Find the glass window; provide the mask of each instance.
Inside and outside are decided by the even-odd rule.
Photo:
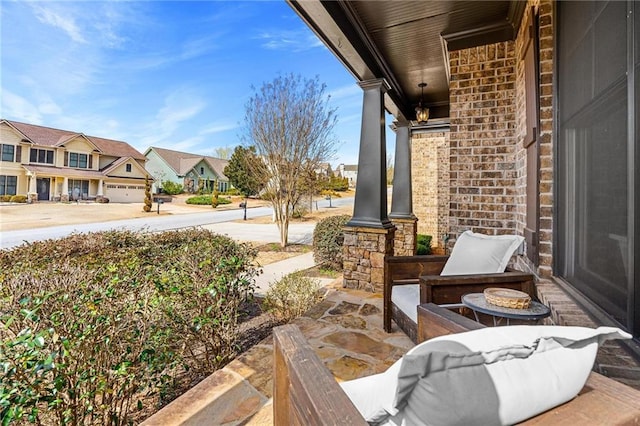
[[[68,192],[71,200],[85,199],[89,196],[89,180],[78,180],[70,179],[68,182]]]
[[[35,163],[53,164],[53,150],[47,150],[41,149],[31,148],[30,153],[30,162]]]
[[[634,137],[628,133],[630,114],[628,103],[628,85],[630,80],[627,63],[628,32],[626,2],[559,2],[558,49],[558,221],[558,274],[623,325],[633,328],[631,322],[633,303],[630,299],[633,278],[630,274],[633,256],[632,238],[628,226],[634,206],[628,192],[633,179],[630,153],[635,145]]]
[[[132,171],[132,167],[131,164],[126,164],[126,172],[130,172]]]
[[[78,168],[87,168],[88,162],[88,158],[87,154],[83,154],[75,153],[71,152],[70,154],[69,152],[69,167]]]
[[[14,145],[4,144],[2,144],[2,154],[1,160],[3,161],[12,162],[14,161],[15,147]]]
[[[10,176],[0,175],[0,195],[17,195],[17,176]]]

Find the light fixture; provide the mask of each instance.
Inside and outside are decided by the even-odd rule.
[[[423,82],[417,85],[421,88],[421,97],[418,105],[415,109],[416,113],[416,119],[418,123],[422,124],[426,123],[429,117],[429,109],[423,106],[423,100],[424,88],[428,85]]]

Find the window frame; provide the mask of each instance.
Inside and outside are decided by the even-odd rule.
[[[49,149],[39,148],[35,148],[31,147],[30,150],[30,163],[47,164],[54,164],[54,151]],[[48,161],[50,157],[50,161]]]
[[[0,195],[17,195],[17,189],[18,177],[13,175],[0,175]],[[13,188],[13,193],[7,193],[7,188],[12,186]],[[9,177],[13,181],[13,185],[10,186],[9,181]]]
[[[16,146],[12,144],[0,144],[1,148],[0,161],[9,162],[15,162],[16,156]],[[5,159],[5,154],[6,156],[5,149],[7,148],[12,148],[11,157],[11,159]]]
[[[81,169],[86,169],[90,168],[89,154],[84,153],[72,152],[68,152],[68,167],[72,168]]]

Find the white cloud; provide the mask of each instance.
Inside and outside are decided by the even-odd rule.
[[[337,88],[329,92],[329,97],[330,96],[332,100],[337,100],[348,99],[352,98],[356,99],[361,103],[363,95],[362,89],[355,83],[349,85]]]
[[[78,43],[85,43],[87,42],[80,29],[76,23],[74,17],[67,13],[60,11],[56,11],[49,3],[32,2],[28,3],[31,7],[36,18],[41,22],[63,31],[69,38]]]
[[[163,146],[169,143],[175,148],[176,145],[174,140],[176,131],[189,120],[198,115],[207,105],[205,101],[198,95],[196,90],[189,88],[180,88],[175,90],[166,96],[162,107],[156,114],[155,118],[144,126],[142,133],[136,137],[143,146]],[[182,142],[183,144],[192,142]]]
[[[33,124],[42,124],[42,116],[38,107],[27,100],[23,97],[2,88],[1,93],[0,109],[2,113],[3,118],[13,119],[26,122]]]
[[[321,42],[314,34],[310,33],[306,30],[273,30],[271,31],[266,31],[258,35],[257,39],[262,40],[262,47],[272,50],[285,50],[295,52],[300,52],[324,46]]]
[[[227,122],[215,122],[206,127],[200,130],[199,134],[202,135],[219,133],[231,130],[238,128],[238,125]]]

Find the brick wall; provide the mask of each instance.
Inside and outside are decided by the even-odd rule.
[[[550,277],[552,273],[552,240],[553,218],[553,102],[553,47],[554,43],[553,32],[553,3],[548,0],[529,0],[527,7],[527,12],[532,6],[539,14],[539,75],[538,101],[540,110],[539,117],[540,194],[539,265],[536,269],[526,258],[520,259],[523,269],[531,270],[541,277]],[[515,100],[517,124],[516,133],[516,151],[515,155],[517,176],[516,181],[516,222],[517,230],[521,235],[526,219],[526,152],[523,145],[523,140],[526,132],[525,123],[525,96],[524,63],[518,55],[516,65],[516,96]],[[524,21],[515,43],[515,52],[520,52],[522,45],[526,40],[526,29]]]
[[[479,47],[450,52],[451,79],[450,84],[451,125],[450,140],[450,231],[454,237],[467,229],[488,234],[500,234],[513,233],[517,230],[518,172],[516,168],[516,111],[515,96],[516,68],[515,47],[513,42],[504,42]]]
[[[449,207],[449,132],[414,132],[412,136],[411,144],[412,170],[412,188],[413,212],[418,218],[418,234],[432,235],[432,247],[443,246],[442,241],[443,235],[448,233]]]

